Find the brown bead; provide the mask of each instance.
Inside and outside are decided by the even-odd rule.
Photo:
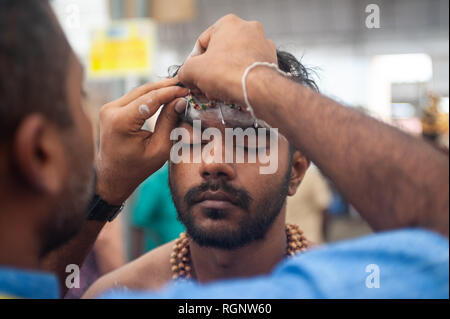
[[[181,262],[179,264],[178,262],[178,267],[179,269],[183,269],[185,266],[185,264]]]
[[[188,262],[188,257],[184,256],[184,258],[183,256],[181,260],[183,261],[181,262],[186,262],[184,263]]]
[[[174,267],[173,265],[171,269],[172,271],[173,272],[177,272],[178,270],[178,268],[175,264]]]
[[[185,275],[185,271],[182,270],[178,272],[179,277],[180,276],[184,276]]]
[[[184,255],[186,255],[188,253],[188,249],[185,247],[183,248],[182,248],[180,252]]]
[[[185,266],[185,271],[188,272],[192,271],[191,270],[191,267],[188,265]]]
[[[176,280],[177,278],[178,280],[178,275],[176,274],[175,273],[172,277],[172,279]]]
[[[170,264],[173,265],[176,263],[176,258],[170,258]]]
[[[181,259],[183,256],[183,254],[182,253],[178,253],[177,257],[179,258],[177,259]]]

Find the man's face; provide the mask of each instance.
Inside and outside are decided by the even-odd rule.
[[[170,165],[169,182],[173,199],[178,212],[179,218],[185,226],[190,237],[199,245],[225,249],[236,249],[256,240],[262,239],[281,211],[285,202],[291,170],[289,147],[288,142],[278,136],[278,170],[273,174],[260,174],[261,164],[257,157],[256,163],[225,163],[225,161],[208,163],[203,160],[199,163],[182,163]],[[193,126],[187,123],[182,123],[180,127],[187,129],[192,137]],[[225,137],[223,125],[213,125],[219,129]],[[225,141],[221,140],[222,154],[225,154]],[[270,142],[266,143],[266,152],[270,152]],[[248,149],[243,150],[247,159]],[[211,141],[203,141],[202,149],[206,143]]]
[[[83,70],[78,60],[72,55],[69,60],[67,84],[67,93],[68,107],[72,116],[73,125],[61,132],[62,139],[66,154],[65,159],[67,164],[65,189],[63,189],[51,214],[48,219],[41,227],[41,232],[44,239],[44,245],[43,254],[59,246],[74,236],[80,229],[85,219],[85,214],[88,202],[92,195],[94,190],[94,172],[93,167],[94,149],[92,125],[84,110],[82,92]]]

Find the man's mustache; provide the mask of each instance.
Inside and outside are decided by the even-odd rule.
[[[215,180],[210,180],[204,183],[199,186],[191,188],[186,194],[184,198],[185,203],[187,203],[189,207],[194,205],[202,200],[202,195],[207,191],[217,192],[220,191],[228,195],[232,201],[235,205],[240,207],[248,212],[252,199],[251,195],[244,189],[238,189],[226,182],[222,179],[217,179]]]

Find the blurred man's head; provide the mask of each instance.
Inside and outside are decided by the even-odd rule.
[[[298,151],[294,150],[287,140],[278,135],[278,149],[271,150],[270,139],[266,139],[266,144],[255,144],[256,150],[248,144],[248,138],[244,139],[244,145],[235,145],[236,149],[240,147],[244,149],[246,159],[251,151],[277,152],[278,169],[272,174],[261,174],[260,168],[263,163],[257,158],[256,163],[245,160],[243,164],[235,162],[230,163],[224,160],[208,162],[202,159],[195,164],[194,160],[175,164],[171,162],[170,167],[169,182],[173,199],[178,212],[178,217],[186,227],[187,233],[198,245],[226,249],[235,249],[246,245],[256,240],[263,239],[270,228],[283,212],[287,196],[295,194],[296,190],[304,175],[309,164],[308,160]],[[316,85],[303,65],[289,53],[277,51],[279,68],[291,74],[291,79],[317,91]],[[224,140],[226,127],[236,127],[219,121],[202,121],[202,130],[212,127],[218,128]],[[189,131],[192,138],[193,124],[186,114],[181,115],[180,127]],[[226,153],[226,143],[222,140],[220,145],[223,149],[222,154]],[[211,141],[202,141],[202,148]],[[195,142],[190,138],[191,149]],[[212,143],[218,142],[213,137]],[[244,130],[248,127],[240,127]],[[176,72],[171,73],[173,77]]]
[[[69,45],[47,1],[41,0],[18,1],[14,0],[1,0],[0,5],[0,193],[1,200],[11,209],[17,206],[19,211],[14,213],[3,210],[0,214],[1,220],[20,218],[39,235],[42,241],[39,245],[41,255],[63,243],[78,231],[84,218],[84,213],[93,183],[93,150],[92,127],[83,110],[81,97],[83,73],[82,68]]]

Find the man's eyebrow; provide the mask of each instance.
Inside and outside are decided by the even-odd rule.
[[[189,126],[193,126],[193,120],[188,117],[187,117],[182,113],[183,114],[179,114],[179,124],[185,123],[191,125]]]

